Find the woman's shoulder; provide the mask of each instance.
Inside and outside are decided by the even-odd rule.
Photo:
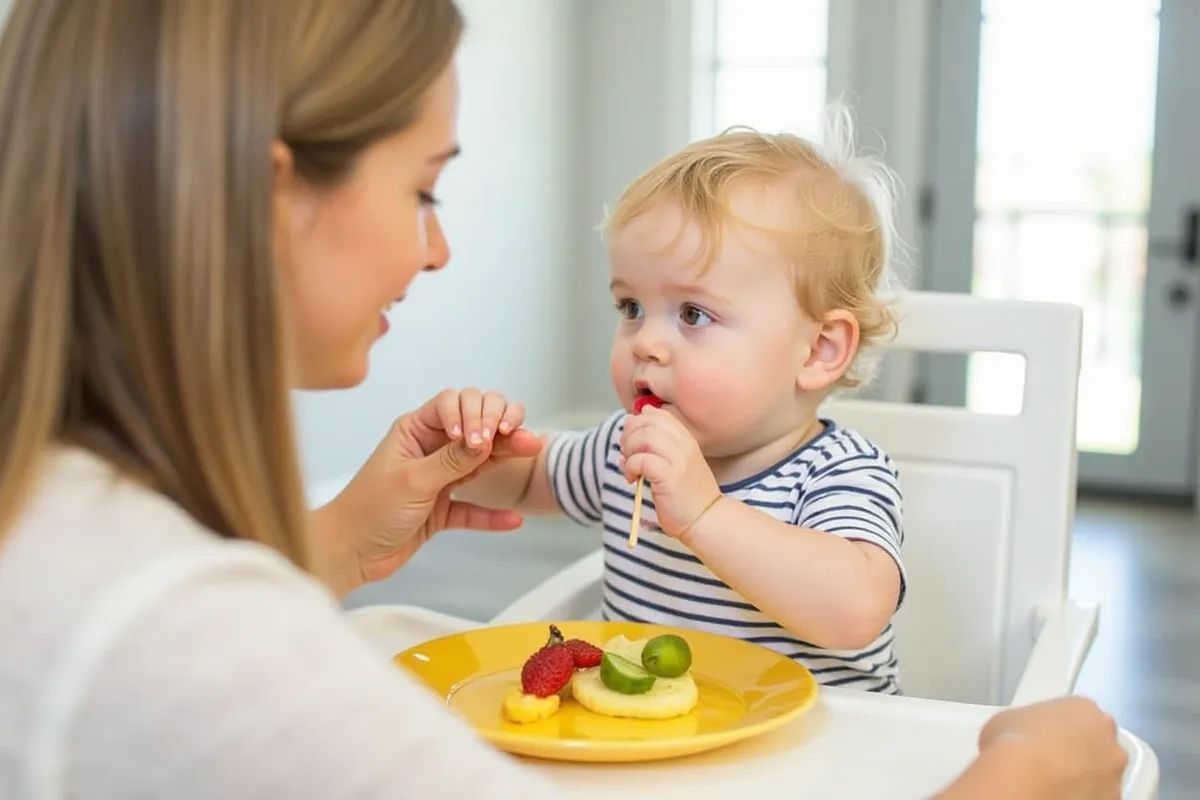
[[[4,775],[7,763],[26,773],[22,778],[48,787],[65,780],[88,797],[170,796],[179,798],[284,796],[296,798],[418,796],[429,785],[442,797],[479,797],[478,787],[507,779],[512,792],[498,789],[494,796],[516,797],[520,772],[481,743],[430,694],[379,657],[344,620],[332,595],[284,559],[259,545],[216,538],[152,492],[114,477],[86,457],[71,456],[52,467],[11,540],[0,546],[0,638],[11,655],[0,664],[0,787],[15,776]],[[11,759],[4,758],[5,740],[30,743]]]
[[[40,593],[38,606],[72,605],[85,608],[122,583],[187,581],[189,575],[253,571],[298,588],[313,585],[276,552],[255,543],[225,539],[208,530],[168,498],[120,474],[100,458],[78,448],[52,452],[28,504],[0,548],[0,605],[8,588],[21,584],[21,594]]]
[[[312,616],[315,609],[333,617],[337,602],[326,589],[278,553],[258,543],[218,537],[163,495],[118,474],[114,468],[90,453],[69,448],[51,454],[21,516],[0,542],[0,638],[25,656],[6,665],[16,683],[50,684],[59,671],[85,675],[105,657],[130,647],[142,650],[142,664],[149,670],[163,669],[174,657],[188,658],[197,643],[230,622],[231,608],[243,602],[242,617],[253,616],[255,606],[298,610],[298,614]]]

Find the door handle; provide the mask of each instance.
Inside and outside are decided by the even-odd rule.
[[[1154,256],[1177,256],[1185,267],[1193,269],[1200,267],[1200,206],[1192,205],[1184,208],[1183,221],[1183,235],[1181,240],[1153,240],[1150,245],[1150,254]]]

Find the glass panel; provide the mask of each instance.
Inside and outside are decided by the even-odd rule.
[[[716,74],[714,111],[716,130],[720,131],[732,125],[746,125],[768,132],[787,131],[812,138],[820,135],[819,123],[826,92],[826,69],[822,62],[798,66],[722,66]]]
[[[1066,301],[1083,306],[1085,317],[1078,429],[1080,450],[1126,454],[1137,450],[1141,401],[1142,307],[1147,251],[1145,223],[1149,194],[1158,54],[1158,3],[1153,0],[994,0],[986,3],[982,29],[975,238],[974,293],[984,296]],[[979,410],[1019,408],[1023,382],[1011,380],[1009,365],[994,358],[972,357],[969,363],[968,405]]]
[[[741,63],[825,59],[828,36],[828,0],[717,0],[716,14],[717,26],[717,56],[719,61],[735,61]]]

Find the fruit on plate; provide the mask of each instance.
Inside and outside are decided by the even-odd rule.
[[[611,653],[605,653],[602,658],[600,669],[600,676],[602,684],[606,687],[616,692],[627,695],[643,694],[652,688],[656,680],[655,676],[648,672],[640,666],[618,655]]]
[[[690,648],[689,653],[689,669],[674,677],[657,677],[642,666],[645,648],[652,639],[631,640],[619,634],[604,645],[605,656],[600,667],[577,671],[571,681],[571,691],[576,701],[589,710],[607,716],[654,720],[670,719],[688,714],[697,706],[699,698],[697,686],[690,672]]]
[[[513,722],[525,724],[537,722],[550,717],[559,710],[561,702],[560,695],[556,693],[543,697],[523,692],[521,687],[515,686],[505,695],[502,708],[504,716]]]
[[[542,647],[527,659],[521,669],[521,686],[524,692],[539,697],[546,697],[556,694],[568,685],[575,668],[574,655],[567,648],[557,643],[551,643]]]
[[[561,705],[560,692],[568,686],[576,669],[594,667],[599,664],[603,655],[601,649],[581,639],[567,640],[556,626],[550,624],[548,641],[527,659],[521,668],[520,687],[514,687],[506,694],[502,706],[503,713],[511,721],[521,723],[535,722],[553,715]]]
[[[557,637],[571,653],[574,659],[574,664],[576,669],[595,667],[600,665],[603,654],[602,649],[590,643],[580,639],[563,640],[562,634],[558,630],[556,626],[551,625],[551,639]]]
[[[658,677],[675,678],[684,674],[690,669],[692,658],[690,647],[683,637],[673,634],[663,634],[652,638],[645,644],[641,656],[641,663],[646,671]]]

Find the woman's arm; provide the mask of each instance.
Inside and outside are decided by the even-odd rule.
[[[1037,768],[1037,764],[1032,760],[1025,744],[1014,740],[999,743],[983,751],[952,784],[936,796],[935,800],[1008,800],[1013,797],[1022,800],[1056,800],[1058,795],[1053,794],[1053,784]]]
[[[1081,697],[1064,697],[1027,706],[1007,709],[990,719],[979,736],[980,755],[957,780],[937,796],[937,800],[1006,800],[1010,798],[1035,800],[1119,800],[1128,757],[1119,744],[1115,722],[1091,701]]]

